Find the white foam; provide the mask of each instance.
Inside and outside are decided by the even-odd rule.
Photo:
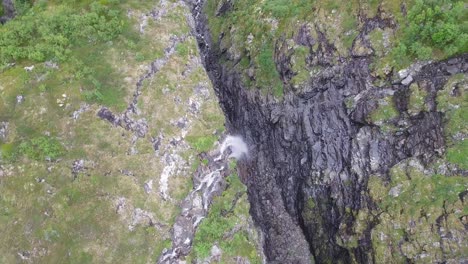
[[[248,155],[248,149],[247,145],[242,138],[243,137],[237,136],[230,136],[229,134],[223,142],[220,149],[221,155],[228,149],[232,150],[231,151],[231,155],[230,153],[229,158],[235,158],[237,161],[245,155]]]

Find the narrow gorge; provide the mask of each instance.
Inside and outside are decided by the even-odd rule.
[[[441,110],[440,93],[466,100],[468,59],[466,54],[445,61],[414,65],[408,69],[387,77],[389,81],[381,87],[374,86],[375,76],[371,75],[372,55],[353,55],[335,60],[331,52],[335,48],[319,31],[315,39],[305,24],[289,39],[281,38],[275,43],[274,60],[284,86],[284,96],[279,99],[248,86],[235,66],[241,60],[229,55],[229,47],[220,47],[227,32],[214,36],[210,31],[203,0],[191,4],[196,24],[197,38],[206,69],[213,84],[226,118],[228,132],[243,136],[250,149],[249,157],[238,162],[239,175],[247,186],[252,215],[265,237],[264,249],[269,263],[346,263],[421,262],[426,258],[431,262],[456,263],[466,261],[466,231],[467,221],[465,200],[467,193],[467,169],[446,163],[442,160],[447,149],[445,110]],[[291,67],[292,50],[291,43],[304,46],[309,53],[307,59],[324,67],[319,73],[307,79],[301,90],[295,89],[290,81],[295,72]],[[373,19],[366,20],[358,36],[363,36],[376,28],[384,28],[392,24],[378,15]],[[392,116],[380,123],[368,117],[389,105],[394,105]],[[437,187],[446,188],[445,177],[451,182],[458,182],[451,196],[433,197],[438,195],[424,192],[438,192]],[[234,5],[232,1],[218,1],[216,16],[223,16]],[[411,105],[416,88],[424,93],[423,106],[418,109]],[[427,189],[414,192],[415,185],[437,175],[438,181],[424,183]],[[416,203],[397,199],[406,191]],[[433,205],[418,203],[429,195]],[[396,211],[392,203],[394,199],[401,211]],[[459,137],[466,138],[466,123],[465,128]],[[383,230],[400,233],[396,235],[388,234]],[[318,49],[312,46],[318,42]]]

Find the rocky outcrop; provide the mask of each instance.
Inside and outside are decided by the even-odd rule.
[[[239,173],[248,188],[252,216],[265,235],[264,249],[269,263],[340,263],[350,263],[354,260],[360,263],[378,262],[372,242],[371,231],[379,222],[379,216],[367,217],[359,236],[351,226],[355,225],[360,212],[376,210],[380,206],[369,195],[368,181],[372,175],[388,182],[390,169],[401,161],[412,157],[425,166],[444,155],[446,146],[443,128],[443,113],[437,111],[435,100],[438,91],[453,74],[466,72],[468,68],[468,56],[464,55],[449,63],[445,61],[426,65],[411,75],[411,80],[396,80],[380,88],[373,86],[369,66],[371,61],[368,56],[354,57],[330,67],[323,73],[309,79],[303,90],[295,93],[285,88],[284,98],[280,100],[245,87],[239,74],[218,60],[222,55],[217,47],[212,44],[205,17],[201,12],[202,0],[192,4],[200,50],[204,57],[205,66],[214,85],[227,121],[227,127],[230,133],[242,135],[250,147],[250,157],[238,163]],[[408,92],[410,83],[416,83],[424,88],[427,93],[425,103],[427,110],[415,115],[408,114]],[[276,53],[278,71],[287,73],[288,57]],[[358,237],[352,245],[343,242],[350,237]]]
[[[0,23],[3,24],[15,17],[16,13],[15,14],[15,9],[14,4],[12,0],[2,0],[3,12],[3,16],[0,17]]]

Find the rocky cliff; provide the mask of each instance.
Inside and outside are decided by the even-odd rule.
[[[2,23],[2,24],[11,19],[15,16],[15,11],[14,2],[13,4],[12,0],[2,0],[2,11],[0,14],[0,23]]]
[[[397,20],[380,7],[372,18],[360,16],[360,25],[351,46],[341,54],[339,43],[330,39],[317,23],[297,25],[289,35],[281,26],[281,20],[270,20],[270,24],[279,24],[283,34],[273,39],[272,66],[269,70],[278,73],[283,91],[280,96],[272,90],[261,90],[261,63],[256,64],[253,51],[247,48],[255,37],[247,32],[243,40],[238,25],[225,23],[213,33],[216,19],[227,21],[242,8],[237,1],[197,1],[192,7],[205,66],[213,83],[226,118],[229,132],[243,136],[250,147],[250,157],[238,163],[239,174],[247,186],[252,216],[265,235],[264,249],[269,263],[386,263],[397,262],[420,263],[437,262],[456,263],[466,261],[467,212],[465,202],[468,187],[466,157],[456,157],[466,152],[466,109],[468,56],[460,55],[437,62],[412,63],[405,71],[392,66],[381,78],[376,75],[375,58],[383,58],[370,43],[368,35],[376,29],[383,31],[397,28]],[[297,69],[299,50],[305,50],[302,60],[303,68]],[[305,71],[299,85],[293,81]],[[245,64],[242,54],[250,56]],[[314,9],[311,13],[319,16],[320,12]],[[265,17],[261,15],[254,18],[260,21]]]

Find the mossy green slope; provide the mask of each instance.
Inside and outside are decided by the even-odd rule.
[[[223,128],[224,119],[216,101],[207,76],[200,62],[195,39],[190,33],[190,25],[180,18],[189,14],[188,7],[175,1],[148,3],[129,1],[39,1],[12,20],[0,28],[0,160],[0,263],[14,263],[23,261],[35,263],[154,263],[165,247],[170,247],[170,230],[176,216],[180,213],[179,203],[192,187],[191,168],[197,166],[197,154],[212,148]],[[173,42],[174,37],[181,39],[174,52],[155,75],[143,81],[137,101],[138,117],[148,123],[148,133],[143,137],[137,137],[133,132],[100,119],[96,114],[103,105],[118,114],[124,111],[132,100],[138,80],[151,69],[151,63],[165,56],[165,51]],[[181,165],[170,176],[167,193],[170,199],[164,200],[160,193],[161,177],[166,165],[164,155],[177,155]],[[153,8],[166,11],[157,16],[150,15]],[[179,126],[178,120],[186,120]]]
[[[466,222],[466,205],[464,205],[464,198],[459,195],[468,189],[468,181],[467,177],[457,176],[448,177],[421,171],[423,167],[414,160],[405,160],[393,168],[391,172],[391,180],[388,184],[375,177],[371,178],[368,186],[370,195],[378,204],[379,210],[375,212],[368,212],[368,221],[373,219],[372,215],[378,215],[377,225],[372,230],[372,237],[374,253],[377,260],[384,262],[399,262],[407,260],[417,263],[433,263],[447,261],[452,262],[463,258],[468,246],[464,238],[466,234],[464,226]]]

